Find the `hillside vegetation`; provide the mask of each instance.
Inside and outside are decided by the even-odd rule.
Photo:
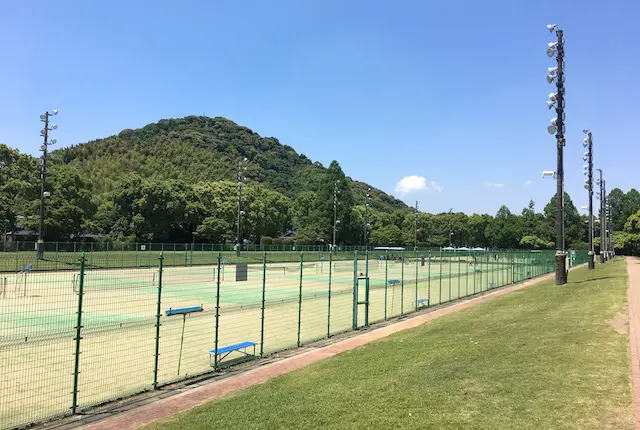
[[[91,232],[111,241],[191,242],[194,232],[198,242],[235,242],[236,236],[238,163],[246,158],[246,164],[241,238],[265,243],[297,226],[297,243],[327,244],[332,242],[334,213],[333,203],[334,187],[338,191],[337,220],[337,243],[362,245],[365,231],[365,194],[370,194],[368,238],[371,244],[414,245],[416,218],[415,211],[399,200],[367,184],[353,180],[345,174],[335,159],[327,168],[272,137],[264,137],[227,119],[190,116],[185,118],[166,119],[135,130],[127,129],[114,136],[56,150],[50,154],[47,188],[52,196],[47,200],[45,230],[47,240],[73,240]],[[511,248],[552,248],[554,239],[554,198],[538,213],[533,202],[518,215],[503,206],[495,215],[437,214],[418,213],[418,238],[419,245],[438,246],[446,244]],[[39,160],[0,144],[0,166],[4,175],[0,175],[0,220],[8,230],[37,228],[39,195]],[[575,248],[584,248],[587,237],[585,218],[578,213],[570,198],[565,195],[568,244]],[[635,189],[626,194],[616,188],[611,194],[614,210],[619,209],[615,225],[622,230],[628,217],[640,208],[640,195]]]

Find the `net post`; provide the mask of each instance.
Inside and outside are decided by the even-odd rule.
[[[78,404],[77,400],[78,396],[79,368],[80,364],[80,346],[82,322],[82,313],[84,289],[85,266],[86,261],[84,252],[82,252],[80,260],[80,274],[78,292],[77,319],[76,321],[75,349],[74,354],[75,358],[74,365],[73,386],[72,408],[72,414],[76,414]]]
[[[264,333],[265,311],[265,305],[266,283],[266,267],[267,255],[265,252],[263,255],[263,268],[262,287],[261,310],[261,323],[260,346],[260,357],[264,357]]]
[[[216,292],[216,296],[215,327],[214,350],[214,371],[218,371],[218,353],[219,331],[219,323],[220,293],[220,277],[221,257],[221,253],[218,253],[217,262],[218,271],[217,269]]]
[[[159,347],[161,320],[161,308],[162,286],[163,262],[164,259],[163,252],[161,252],[159,257],[158,276],[157,296],[156,313],[156,322],[155,326],[156,330],[155,337],[154,370],[153,386],[153,390],[157,389],[158,381],[158,371],[159,351]],[[155,278],[155,272],[154,275]]]
[[[301,345],[301,318],[302,296],[303,274],[303,254],[301,251],[300,256],[300,268],[299,287],[298,310],[297,333],[297,346],[300,347]]]

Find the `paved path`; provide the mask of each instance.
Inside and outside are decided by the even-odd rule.
[[[626,257],[628,277],[628,301],[629,321],[632,373],[633,399],[635,422],[635,428],[640,430],[640,259],[631,257]]]
[[[429,321],[451,313],[523,288],[554,276],[553,273],[529,281],[469,299],[374,330],[343,340],[327,346],[286,358],[223,380],[212,382],[128,411],[110,417],[84,427],[91,430],[132,429],[168,417],[173,414],[192,408],[208,401],[255,384],[262,383],[270,379],[290,372],[307,365],[316,362],[406,329],[415,327]],[[638,315],[640,318],[640,293],[638,299]],[[636,268],[640,280],[640,260]]]

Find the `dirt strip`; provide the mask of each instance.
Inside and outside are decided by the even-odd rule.
[[[87,425],[81,428],[96,430],[132,429],[170,416],[254,384],[258,384],[316,362],[406,329],[412,328],[440,317],[474,305],[521,289],[547,279],[554,278],[552,273],[523,283],[501,289],[413,317],[340,341],[330,345],[289,357],[220,381],[215,381],[136,408]],[[639,281],[637,285],[640,291],[640,261],[637,261],[637,274]],[[639,311],[636,315],[640,318],[640,293],[637,300]],[[79,421],[76,426],[82,426]]]
[[[635,422],[635,428],[640,430],[640,259],[631,257],[627,257],[628,287],[628,296],[629,330],[631,355],[632,375],[633,399]]]

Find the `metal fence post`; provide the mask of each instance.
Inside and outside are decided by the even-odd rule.
[[[155,343],[154,368],[153,389],[157,389],[158,377],[158,370],[159,350],[161,310],[162,285],[163,263],[163,253],[161,252],[159,259],[158,286],[157,304],[156,311],[156,330]]]
[[[403,315],[404,289],[404,272],[405,260],[405,256],[406,255],[402,254],[401,259],[401,315]]]
[[[429,251],[428,258],[428,293],[427,291],[428,305],[430,306],[432,305],[431,300],[431,255],[431,251]]]
[[[265,306],[266,284],[266,269],[267,255],[265,252],[263,255],[263,270],[262,289],[261,312],[261,323],[260,346],[260,357],[264,357],[264,333],[265,311]]]
[[[357,298],[358,291],[357,290],[358,286],[357,282],[358,282],[357,278],[358,276],[357,272],[358,264],[358,252],[356,249],[354,252],[354,263],[353,286],[353,297],[352,320],[352,329],[355,330],[357,329]]]
[[[387,318],[387,314],[388,286],[388,254],[385,253],[384,257],[385,261],[385,274],[384,295],[384,319],[386,322]]]
[[[329,252],[329,269],[328,292],[328,305],[327,328],[327,337],[329,338],[331,335],[330,329],[331,315],[331,298],[332,276],[332,257],[333,253]]]
[[[452,264],[452,256],[450,253],[449,257],[449,261],[448,278],[449,289],[448,298],[450,302],[452,300],[451,289],[451,284]]]
[[[418,261],[418,254],[416,250],[415,265],[416,265],[415,276],[415,309],[417,312],[418,308],[418,280],[419,276]]]
[[[439,304],[443,303],[442,302],[442,296],[441,298],[442,290],[442,249],[440,249],[439,258]]]
[[[75,352],[74,375],[73,386],[72,413],[75,414],[77,410],[78,387],[79,377],[80,355],[80,346],[82,322],[82,312],[84,288],[85,264],[85,256],[83,251],[80,260],[80,270],[78,292],[78,303],[77,314],[75,342]]]
[[[461,263],[459,255],[456,255],[458,260],[458,292],[457,297],[459,300],[461,293],[460,285],[461,281],[461,270],[460,263]]]
[[[297,333],[297,346],[300,347],[301,345],[301,316],[302,296],[303,274],[303,252],[300,255],[300,268],[299,291],[298,310]]]
[[[214,371],[218,369],[218,352],[219,330],[219,320],[220,312],[219,314],[220,304],[220,279],[221,257],[221,253],[218,253],[217,269],[216,292],[216,299],[215,328],[214,351]]]

